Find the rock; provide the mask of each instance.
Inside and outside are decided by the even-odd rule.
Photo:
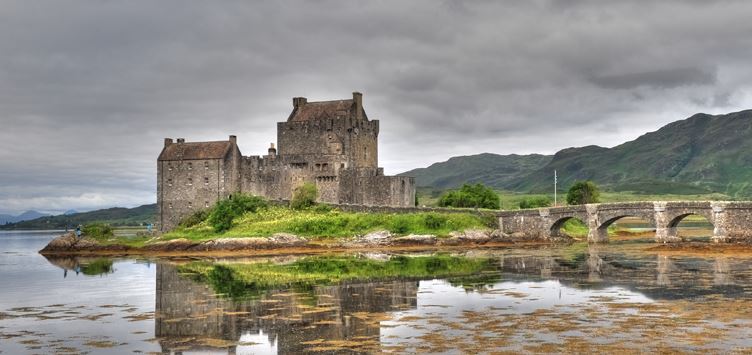
[[[383,230],[369,233],[363,236],[358,236],[353,240],[345,242],[341,244],[343,247],[352,248],[378,246],[388,245],[392,238],[392,234],[388,231]]]
[[[507,234],[498,229],[491,231],[490,236],[492,241],[499,241],[501,242],[510,241],[511,237]]]
[[[460,233],[456,233],[452,236],[456,235],[460,242],[482,244],[487,242],[491,239],[490,235],[486,231],[480,230],[467,230]]]
[[[420,235],[410,234],[410,235],[393,239],[394,244],[415,244],[428,245],[432,245],[437,243],[437,237],[434,235]]]
[[[456,236],[451,236],[447,238],[441,239],[439,240],[439,244],[441,245],[454,246],[461,244],[461,241],[459,237],[455,235]]]
[[[71,232],[60,236],[55,238],[46,245],[40,252],[55,251],[64,251],[72,249],[73,247],[78,241],[74,233]]]
[[[508,236],[510,237],[512,241],[516,241],[528,239],[526,234],[525,234],[521,232],[515,232]]]
[[[293,247],[302,246],[308,244],[308,240],[293,234],[283,233],[275,233],[269,240],[275,245],[281,247]]]

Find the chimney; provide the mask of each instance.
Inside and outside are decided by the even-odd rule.
[[[172,144],[173,143],[173,139],[171,138],[165,138],[164,141],[164,147],[166,147]]]
[[[177,138],[177,143],[180,144],[185,142],[185,139],[183,138]]]
[[[237,144],[237,137],[234,135],[229,135],[229,141],[234,144]]]
[[[307,103],[307,98],[303,97],[294,97],[293,100],[293,104],[294,108],[297,108],[303,106]]]
[[[362,94],[359,92],[354,92],[352,93],[353,97],[353,101],[355,105],[355,115],[357,119],[361,119],[363,110],[362,103]]]
[[[276,148],[275,147],[274,143],[270,143],[270,148],[268,150],[268,154],[271,158],[272,157],[276,156],[277,152]]]

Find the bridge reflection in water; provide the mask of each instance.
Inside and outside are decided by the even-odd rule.
[[[399,281],[348,283],[331,286],[316,286],[307,292],[297,292],[289,290],[269,291],[258,299],[239,301],[218,297],[210,286],[196,282],[179,273],[174,265],[160,263],[157,267],[156,288],[155,336],[159,338],[164,353],[179,353],[185,351],[214,351],[221,350],[233,353],[244,346],[243,341],[250,342],[242,352],[277,352],[281,354],[295,354],[305,352],[308,347],[320,339],[350,341],[379,345],[381,324],[368,315],[415,308],[418,281]],[[253,342],[267,342],[259,347],[255,350]],[[360,317],[356,317],[361,313],[367,313]]]

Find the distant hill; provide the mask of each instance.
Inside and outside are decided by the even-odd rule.
[[[135,226],[155,222],[156,204],[150,204],[141,206],[134,208],[111,208],[87,212],[70,214],[64,214],[56,216],[46,216],[38,218],[0,226],[0,229],[60,229],[69,226],[73,226],[95,222],[101,222],[110,224],[114,226]]]
[[[49,215],[32,210],[30,210],[16,216],[4,214],[0,215],[0,225],[10,223],[17,223],[15,222],[30,220]]]
[[[458,187],[464,183],[473,183],[480,182],[494,187],[501,188],[520,178],[528,175],[544,166],[551,161],[552,156],[536,154],[526,155],[502,155],[486,153],[475,155],[454,157],[444,162],[435,163],[428,167],[416,169],[400,174],[406,176],[415,176],[417,186],[425,187],[446,188]]]
[[[427,168],[414,170],[403,174],[416,176],[419,186],[454,187],[465,181],[472,182],[479,181],[500,189],[523,192],[535,192],[550,191],[554,169],[558,172],[560,187],[563,191],[576,180],[589,179],[610,190],[648,193],[698,194],[716,192],[735,197],[752,196],[752,109],[724,115],[696,114],[686,119],[674,122],[631,141],[612,148],[593,146],[563,149],[537,167],[531,160],[527,170],[495,166],[481,156],[494,156],[497,161],[529,156],[502,156],[490,154],[453,158],[446,162],[434,164]],[[497,178],[510,175],[510,179]]]

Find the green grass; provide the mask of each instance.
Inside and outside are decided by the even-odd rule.
[[[208,223],[203,222],[191,227],[181,227],[163,235],[161,239],[168,239],[184,238],[192,240],[205,240],[220,237],[267,237],[277,233],[290,233],[305,237],[324,238],[339,238],[360,235],[379,230],[388,230],[396,235],[419,234],[433,234],[439,236],[447,236],[450,232],[478,228],[487,228],[483,218],[471,213],[414,213],[404,214],[343,212],[338,210],[312,209],[298,211],[276,206],[259,209],[256,213],[249,212],[235,219],[232,227],[224,233],[218,233]]]
[[[393,256],[387,260],[375,260],[354,256],[320,256],[303,258],[288,264],[282,264],[271,262],[249,263],[244,264],[234,263],[219,263],[193,262],[179,267],[179,272],[192,274],[199,280],[210,284],[217,293],[234,299],[241,298],[256,297],[267,290],[291,287],[297,290],[311,289],[314,285],[323,285],[354,280],[381,280],[395,278],[419,278],[452,276],[476,274],[493,266],[490,258],[473,258],[436,254],[437,255],[412,257],[402,256]]]

